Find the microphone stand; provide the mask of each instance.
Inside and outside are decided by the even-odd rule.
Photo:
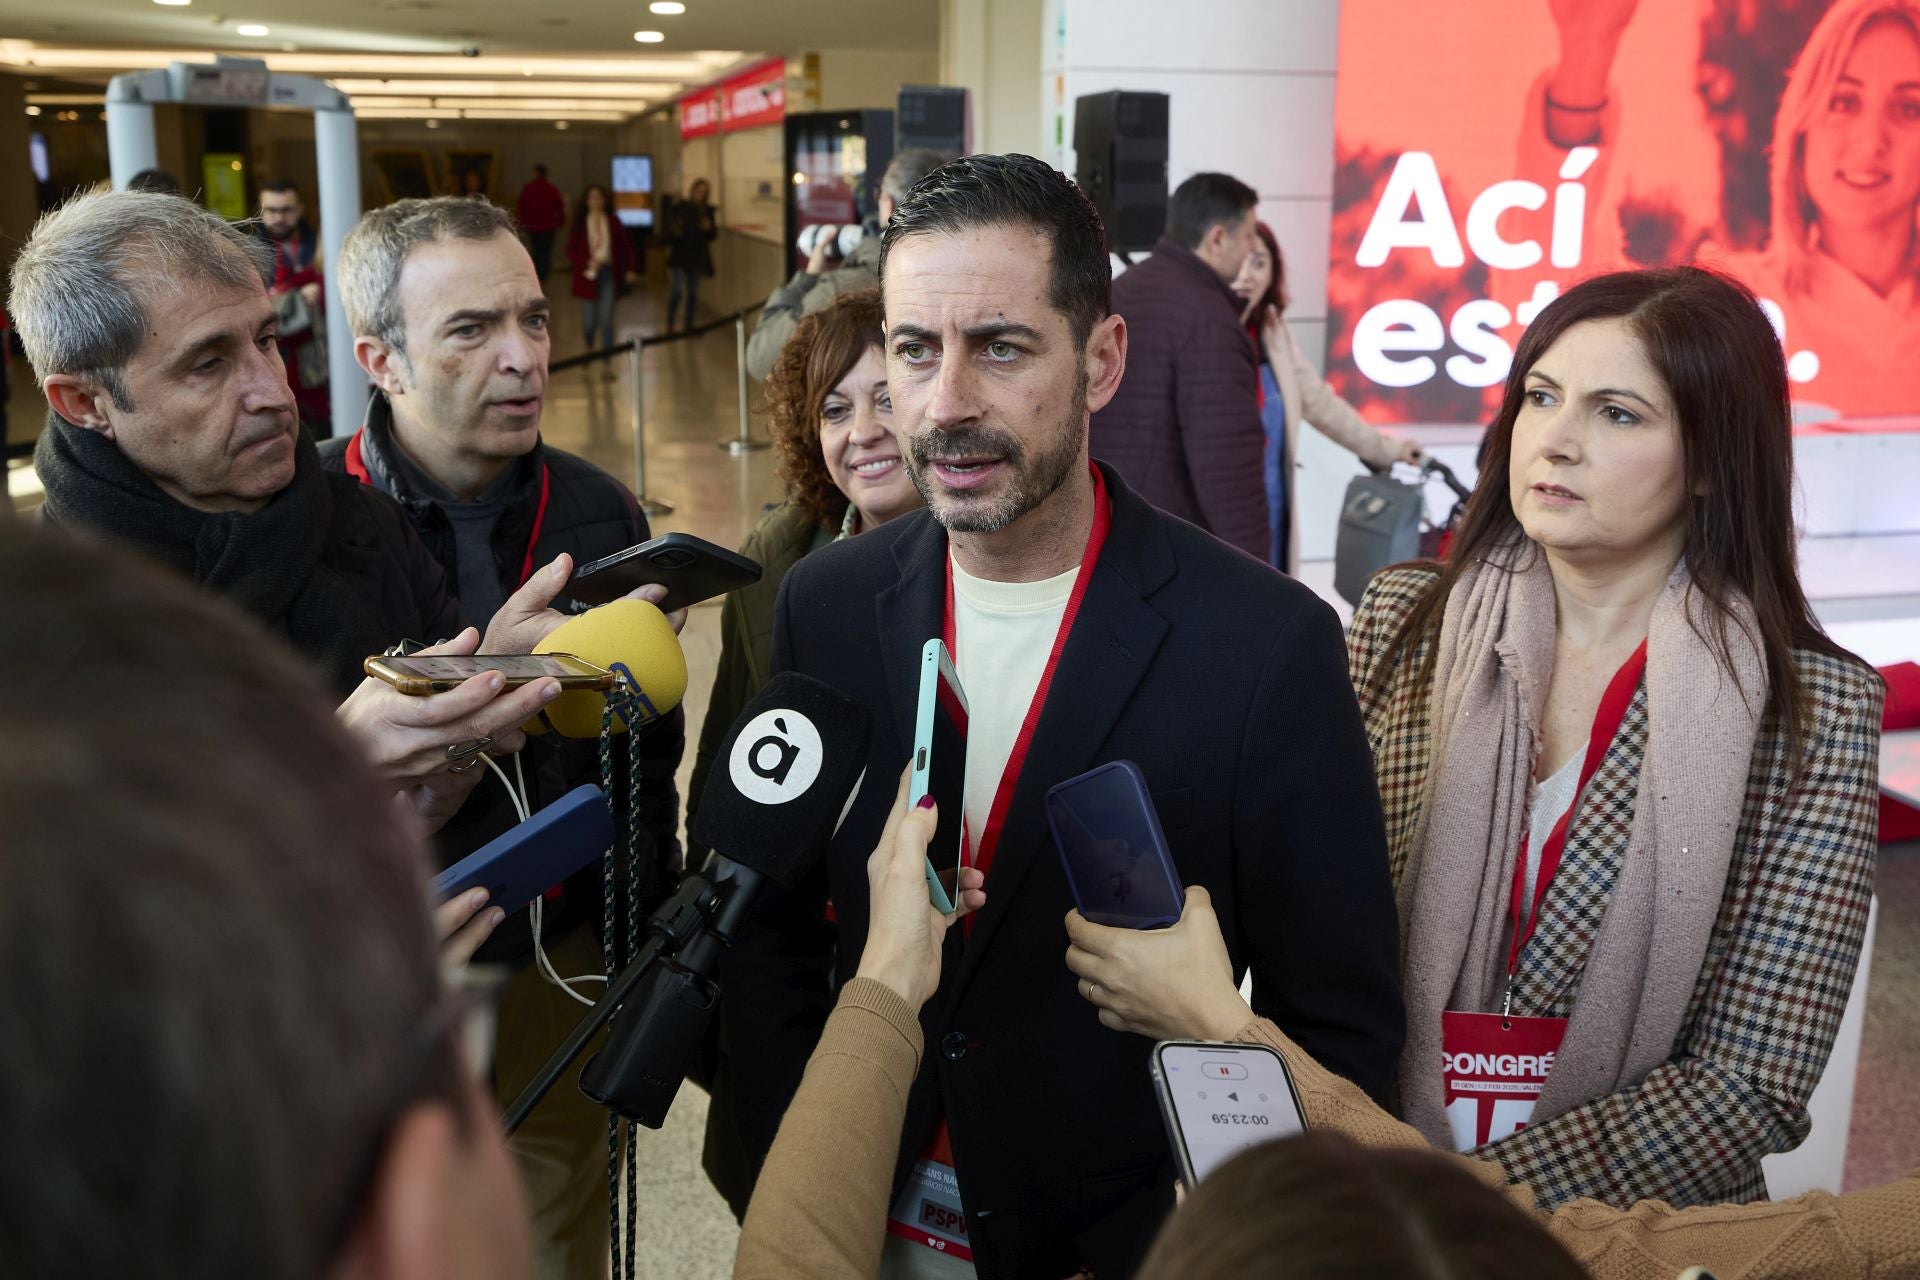
[[[615,1025],[602,1051],[589,1061],[582,1074],[581,1089],[593,1100],[623,1116],[658,1129],[701,1040],[720,992],[710,973],[759,884],[760,874],[716,856],[702,874],[691,876],[649,917],[649,940],[584,1016],[506,1111],[505,1134],[511,1136],[597,1034],[631,1005],[633,1012]]]

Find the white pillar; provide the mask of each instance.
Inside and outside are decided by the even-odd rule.
[[[359,219],[361,190],[355,118],[343,102],[342,107],[316,109],[315,120],[319,189],[318,196],[324,270],[330,283],[326,290],[326,323],[333,436],[350,435],[360,427],[370,387],[353,354],[353,337],[344,311],[343,292],[330,284],[344,238]]]
[[[133,176],[146,169],[155,167],[158,163],[154,108],[149,103],[127,99],[117,99],[111,86],[106,104],[106,120],[111,178],[114,189],[125,190]],[[114,86],[120,83],[117,77]]]

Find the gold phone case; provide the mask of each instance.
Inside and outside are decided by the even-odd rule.
[[[389,682],[401,693],[410,696],[429,696],[455,688],[471,676],[457,678],[425,675],[409,668],[414,662],[433,659],[434,654],[421,658],[389,658],[383,654],[367,657],[363,668],[368,675]],[[553,659],[577,669],[569,673],[506,674],[508,688],[515,687],[543,678],[554,678],[560,681],[563,691],[584,690],[608,691],[616,681],[612,672],[598,667],[572,654],[553,653],[541,655],[474,655],[482,663],[487,657],[539,657]]]

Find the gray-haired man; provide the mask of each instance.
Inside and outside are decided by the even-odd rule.
[[[148,555],[236,603],[290,640],[347,697],[339,712],[378,769],[436,827],[460,807],[483,773],[449,771],[448,750],[486,738],[509,751],[521,742],[519,724],[559,691],[547,680],[499,694],[486,676],[433,698],[412,699],[362,675],[363,659],[403,639],[446,637],[460,631],[460,614],[442,573],[390,502],[349,482],[330,481],[298,424],[277,346],[275,308],[263,284],[265,247],[216,215],[172,194],[126,191],[82,196],[42,218],[14,264],[9,309],[52,411],[36,448],[35,466],[47,494],[41,517],[52,524],[91,529]],[[491,652],[524,652],[562,619],[545,606],[565,577],[548,573],[491,616],[485,643]],[[473,652],[481,637],[467,631],[450,651]]]
[[[629,489],[599,467],[540,440],[548,366],[550,304],[508,212],[483,201],[446,197],[398,201],[367,213],[347,236],[331,279],[342,292],[356,355],[375,387],[361,431],[321,446],[324,466],[396,499],[457,590],[470,616],[480,616],[518,589],[532,570],[565,552],[579,565],[647,540],[648,525]],[[537,1263],[543,1276],[583,1275],[607,1265],[606,1115],[571,1087],[551,1093],[513,1139],[533,1204]],[[502,1001],[494,1075],[504,1101],[518,1092],[570,1028],[580,1009],[527,964],[531,944],[523,919],[515,918],[482,956],[522,963]],[[678,866],[676,770],[684,747],[684,719],[678,710],[642,730],[637,813],[646,877],[639,890],[644,910],[662,897]],[[564,974],[599,972],[601,952],[588,923],[599,915],[604,886],[597,871],[571,879],[546,916],[546,945]],[[581,783],[602,781],[597,743],[542,740],[525,751],[531,803],[538,809]],[[627,795],[625,751],[616,754],[615,795]]]
[[[802,317],[830,306],[839,295],[879,285],[880,232],[888,225],[894,210],[916,183],[951,157],[927,148],[913,148],[896,154],[883,174],[875,224],[866,226],[862,240],[844,260],[837,257],[836,237],[822,234],[805,267],[769,295],[747,348],[747,369],[756,379],[766,379],[781,349]]]

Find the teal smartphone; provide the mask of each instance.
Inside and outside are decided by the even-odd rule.
[[[931,903],[944,914],[957,910],[958,877],[963,849],[968,703],[951,659],[941,638],[927,641],[922,651],[909,803],[916,806],[924,796],[933,795],[937,808],[937,829],[928,850],[926,872]]]

